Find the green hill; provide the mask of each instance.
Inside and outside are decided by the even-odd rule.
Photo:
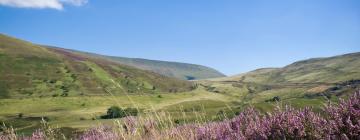
[[[137,58],[131,58],[121,57],[111,56],[101,55],[93,53],[84,52],[73,50],[68,50],[70,51],[89,55],[106,59],[113,62],[121,64],[135,67],[140,69],[152,71],[159,74],[170,77],[186,80],[195,80],[212,78],[225,77],[225,75],[215,69],[200,65],[184,63],[154,60],[145,59]]]
[[[323,107],[323,104],[329,101],[337,102],[339,98],[349,96],[360,88],[360,52],[331,57],[310,59],[296,62],[282,68],[265,68],[259,69],[246,73],[235,76],[198,81],[207,91],[215,93],[233,96],[243,106],[250,105],[260,109],[263,111],[269,111],[276,103],[279,99],[281,104],[289,104],[293,106],[301,108],[307,106],[311,106],[318,110]]]
[[[231,77],[224,78],[220,80],[229,80],[246,82],[265,83],[335,83],[342,82],[355,79],[360,79],[360,53],[353,53],[331,57],[325,58],[315,58],[296,62],[282,68],[270,68],[260,69],[243,74]]]
[[[119,63],[128,65],[136,67],[141,69],[150,70],[155,72],[166,76],[173,77],[186,80],[191,80],[204,79],[211,78],[224,77],[225,75],[221,73],[214,69],[204,66],[192,64],[183,63],[175,62],[160,61],[135,58],[113,57],[107,57],[107,58]]]
[[[133,94],[139,94],[188,91],[192,89],[192,83],[190,82],[167,77],[153,72],[142,70],[129,66],[117,63],[101,58],[83,54],[75,53],[64,49],[56,48],[50,48],[44,47],[4,35],[0,34],[0,97],[4,98],[13,97],[19,97],[36,96],[40,97],[47,96],[72,96],[122,94],[126,93]]]

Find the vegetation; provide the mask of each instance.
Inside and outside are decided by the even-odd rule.
[[[133,94],[165,93],[172,89],[180,92],[192,90],[192,83],[182,80],[166,77],[155,73],[134,68],[129,66],[118,64],[103,58],[94,57],[90,55],[86,55],[73,52],[59,48],[50,48],[37,45],[0,34],[0,98],[7,98],[50,97],[64,97],[85,95]]]
[[[307,60],[299,61],[289,65],[282,68],[264,68],[256,70],[243,74],[231,77],[219,78],[213,80],[220,81],[236,81],[248,83],[276,84],[282,83],[280,84],[291,83],[295,84],[308,83],[313,83],[324,84],[344,82],[346,81],[360,79],[360,52],[348,54],[325,58],[315,58]]]
[[[123,109],[117,106],[113,106],[111,107],[107,110],[107,114],[100,117],[103,119],[107,119],[122,118],[128,116],[137,116],[138,114],[138,110],[135,108],[129,108]]]
[[[360,120],[360,92],[353,94],[348,100],[341,100],[338,105],[331,104],[324,108],[324,116],[314,112],[309,108],[297,110],[287,106],[284,108],[279,108],[273,113],[264,115],[252,108],[246,109],[234,118],[216,122],[195,123],[182,125],[165,122],[166,118],[141,118],[127,117],[122,122],[118,122],[116,127],[107,126],[103,125],[95,128],[90,129],[74,138],[83,140],[94,139],[142,139],[145,137],[151,139],[202,139],[206,140],[219,139],[358,139],[360,136],[360,125],[358,121]],[[28,139],[47,139],[56,138],[54,131],[50,128],[46,127],[46,129],[41,129],[33,133]],[[23,139],[15,134],[13,130],[4,128],[6,132],[0,135],[0,139]]]
[[[204,66],[192,64],[183,63],[153,60],[134,58],[117,57],[111,56],[107,56],[90,53],[75,51],[76,52],[93,56],[107,59],[112,61],[118,63],[135,67],[140,69],[153,71],[154,72],[165,76],[186,80],[195,80],[212,78],[225,77],[225,75],[214,69]]]
[[[112,130],[107,134],[116,136],[124,133],[113,133],[115,128],[122,128],[122,132],[129,131],[134,127],[124,125],[127,119],[136,120],[137,137],[149,132],[164,133],[171,129],[193,135],[185,139],[193,139],[201,127],[212,128],[208,132],[223,132],[211,127],[231,124],[230,119],[239,117],[245,112],[249,112],[248,108],[254,108],[256,116],[266,120],[275,118],[267,115],[286,114],[291,114],[299,117],[298,112],[303,112],[305,107],[310,107],[315,116],[323,119],[332,120],[324,117],[323,105],[330,102],[338,103],[340,98],[348,98],[354,92],[360,88],[359,65],[359,54],[357,53],[328,58],[314,59],[298,62],[282,68],[261,69],[238,76],[203,80],[186,81],[163,76],[154,72],[141,70],[127,65],[123,65],[103,57],[59,48],[39,46],[0,34],[0,123],[14,127],[15,134],[28,136],[37,133],[46,133],[36,129],[43,128],[42,118],[46,121],[46,125],[53,128],[57,132],[71,137],[75,131],[77,133],[104,130]],[[288,104],[294,108],[287,111],[275,109],[278,106],[282,107]],[[188,125],[194,126],[191,132],[178,130]],[[106,126],[85,131],[96,124],[102,124]],[[189,80],[199,78],[193,75],[183,74]],[[11,132],[3,127],[2,131]],[[121,126],[114,126],[114,120],[117,125],[121,124]],[[250,123],[246,125],[262,125]]]

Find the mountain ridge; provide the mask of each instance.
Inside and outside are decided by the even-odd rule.
[[[169,61],[159,60],[155,60],[140,58],[132,58],[116,56],[112,56],[94,53],[90,52],[86,52],[77,50],[62,48],[60,49],[62,49],[73,52],[83,54],[89,55],[106,59],[117,63],[134,67],[145,70],[153,71],[154,72],[165,76],[172,77],[184,80],[196,80],[212,78],[225,77],[226,75],[210,67],[205,66],[201,65],[181,62]],[[41,45],[43,46],[53,48],[60,48],[60,47]]]

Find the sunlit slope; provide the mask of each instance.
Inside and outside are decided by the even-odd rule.
[[[86,55],[74,53],[63,49],[42,47],[34,44],[4,35],[0,35],[0,98],[10,97],[47,96],[72,96],[95,95],[124,94],[124,93],[135,94],[143,94],[163,92],[174,92],[187,91],[192,89],[192,83],[167,77],[148,71],[141,70],[133,67],[119,64],[104,59]]]
[[[159,74],[170,77],[186,80],[192,80],[205,79],[212,78],[225,77],[225,75],[218,71],[212,68],[200,65],[184,63],[174,62],[165,61],[153,60],[137,58],[131,58],[121,57],[109,56],[101,55],[93,53],[84,52],[73,50],[68,50],[70,51],[84,54],[102,58],[106,59],[113,62],[126,65],[135,67],[140,69],[152,71]]]
[[[300,61],[294,63],[282,68],[272,68],[260,69],[243,74],[231,77],[219,79],[217,80],[229,80],[245,82],[266,83],[284,83],[288,82],[295,83],[313,83],[317,82],[330,83],[336,83],[356,79],[360,79],[360,53],[352,53],[343,55],[325,58],[317,58]]]
[[[209,78],[224,77],[225,75],[214,69],[204,66],[199,65],[182,63],[174,62],[161,61],[142,59],[131,58],[117,57],[107,57],[110,59],[119,63],[128,65],[136,67],[141,69],[150,70],[155,72],[166,76],[178,78],[186,80],[205,79]]]

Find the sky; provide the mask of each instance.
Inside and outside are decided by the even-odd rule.
[[[116,56],[183,62],[204,65],[214,68],[228,75],[233,75],[265,67],[281,67],[296,61],[316,57],[325,57],[360,51],[360,0],[0,0],[0,33],[5,34],[37,43],[102,54]]]

